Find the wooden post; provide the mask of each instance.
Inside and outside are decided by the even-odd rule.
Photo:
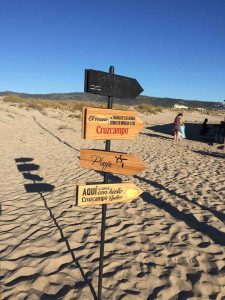
[[[104,254],[104,250],[105,230],[106,214],[107,208],[107,204],[103,204],[102,207],[102,215],[101,234],[100,253],[99,268],[99,272],[98,291],[98,300],[102,300],[102,280],[103,266]],[[108,97],[108,103],[107,107],[108,109],[112,109],[113,103],[113,98],[109,96]],[[110,151],[111,142],[110,140],[106,140],[105,151]],[[104,183],[106,183],[107,184],[109,180],[109,175],[108,173],[104,173]],[[110,66],[109,71],[110,74],[114,74],[114,67],[112,66]]]

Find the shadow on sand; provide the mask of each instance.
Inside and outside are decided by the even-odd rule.
[[[171,205],[171,204],[156,198],[152,196],[149,193],[145,192],[141,195],[141,197],[144,201],[153,205],[161,209],[162,209],[168,213],[173,217],[178,220],[185,222],[189,227],[207,236],[214,242],[219,245],[224,246],[225,246],[225,233],[224,233],[210,225],[206,224],[205,222],[201,222],[199,221],[190,213],[187,214],[180,211],[175,207]],[[202,243],[202,248],[203,248],[207,247],[210,243]]]
[[[158,134],[159,133],[153,134],[155,133],[149,133],[141,132],[140,135],[145,135],[149,137],[154,137],[162,139],[173,140],[173,136],[170,137]],[[149,129],[151,128],[146,128]]]
[[[209,152],[202,150],[191,150],[194,152],[202,155],[211,156],[217,158],[225,158],[225,153],[215,152]]]
[[[25,179],[27,179],[33,181],[33,183],[25,184],[24,185],[25,188],[27,193],[34,193],[49,192],[53,190],[55,188],[54,185],[53,185],[46,183],[38,183],[35,181],[41,181],[44,179],[43,178],[35,174],[31,174],[30,172],[32,171],[36,171],[41,167],[38,165],[30,162],[34,161],[33,160],[33,158],[16,158],[15,160],[17,164],[18,171],[22,173]]]
[[[211,128],[210,132],[206,135],[200,135],[200,131],[202,127],[202,124],[194,123],[185,123],[185,129],[186,137],[188,140],[192,140],[213,144],[216,127],[213,125],[209,125]],[[174,134],[173,131],[174,126],[172,122],[168,124],[156,125],[147,127],[145,128],[156,132],[157,132],[156,137],[158,136],[161,137],[165,138],[165,136],[160,136],[159,134],[161,133],[169,135],[171,135],[172,139]],[[153,133],[149,133],[150,137]],[[148,133],[145,134],[148,135]]]
[[[140,196],[144,201],[153,205],[163,210],[171,215],[172,217],[185,223],[191,228],[209,237],[212,241],[221,246],[225,246],[225,233],[224,233],[210,225],[206,224],[205,222],[201,222],[196,219],[192,213],[185,213],[179,210],[174,206],[167,202],[160,199],[156,198],[149,193],[144,191]],[[196,201],[191,201],[185,196],[179,194],[169,189],[158,183],[138,176],[133,176],[141,181],[144,181],[150,185],[158,189],[162,190],[162,189],[171,194],[177,196],[182,200],[194,204],[204,210],[207,210],[224,223],[225,223],[225,217],[224,213],[220,212],[197,203]],[[122,182],[122,179],[118,176],[110,174],[109,177],[112,182]],[[207,247],[204,243],[201,247]]]
[[[35,164],[31,164],[30,162],[33,161],[33,158],[21,157],[23,158],[16,158],[15,161],[17,163],[23,163],[18,165],[17,164],[18,171],[26,173],[22,173],[25,179],[31,180],[34,182],[31,184],[24,184],[27,193],[39,193],[40,197],[43,201],[44,205],[53,221],[55,226],[58,230],[61,236],[60,241],[65,243],[68,251],[72,258],[72,260],[78,268],[83,278],[84,282],[75,283],[75,288],[81,288],[88,284],[94,300],[97,300],[97,295],[91,282],[87,277],[78,260],[75,256],[73,249],[71,248],[67,238],[65,236],[62,229],[59,225],[51,209],[48,205],[46,200],[42,192],[51,192],[56,187],[50,184],[44,183],[36,183],[36,181],[42,181],[43,178],[35,174],[31,174],[30,171],[34,170],[38,170],[40,166]],[[51,296],[43,295],[43,299],[52,299],[58,299],[65,296],[70,290],[69,286],[61,288],[57,294],[53,295],[53,298]],[[31,235],[27,237],[17,245],[13,248],[12,252],[22,244],[26,240],[32,235],[41,229],[39,228],[34,231]],[[89,271],[88,274],[92,274]],[[29,162],[29,164],[26,163]]]

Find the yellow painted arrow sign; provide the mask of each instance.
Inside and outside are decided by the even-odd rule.
[[[80,154],[80,166],[84,168],[113,173],[121,174],[125,175],[129,175],[131,176],[143,171],[148,166],[137,157],[137,156],[129,154],[117,152],[110,152],[98,150],[81,149]]]
[[[106,204],[122,202],[130,202],[144,192],[144,191],[134,184],[129,182],[123,183],[101,184],[90,184],[92,185],[79,184],[77,185],[76,202],[76,206],[88,206],[100,204]]]
[[[82,126],[82,137],[85,139],[101,140],[124,139],[134,139],[143,127],[143,122],[136,116],[136,112],[130,111],[126,111],[109,109],[105,109],[93,108],[89,107],[83,109]]]

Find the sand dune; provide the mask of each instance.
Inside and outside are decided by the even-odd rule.
[[[218,144],[200,141],[195,137],[173,144],[170,125],[175,115],[169,111],[156,115],[141,115],[146,126],[135,141],[112,141],[112,150],[136,154],[149,165],[148,169],[133,177],[110,175],[111,180],[118,182],[125,179],[129,179],[145,191],[141,196],[129,203],[108,204],[102,299],[163,299],[225,299],[225,170],[224,166],[225,152],[218,148]],[[81,182],[102,182],[102,175],[95,171],[79,168],[79,154],[80,148],[104,149],[104,141],[85,141],[81,139],[81,120],[69,117],[69,113],[48,109],[44,113],[34,110],[20,109],[17,105],[0,102],[1,166],[0,172],[1,184],[1,224],[0,248],[1,262],[1,299],[19,300],[26,299],[96,299],[98,280],[99,246],[101,222],[101,206],[75,207],[76,183]],[[204,120],[204,115],[189,112],[185,116],[187,123],[196,125]],[[211,123],[219,123],[223,116],[207,116]]]

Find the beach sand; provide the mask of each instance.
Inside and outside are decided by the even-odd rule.
[[[115,182],[127,179],[137,185],[145,192],[130,203],[120,203],[108,205],[107,210],[103,278],[102,299],[150,300],[155,299],[225,299],[225,151],[211,141],[199,141],[198,131],[199,125],[207,116],[209,123],[218,124],[224,116],[211,116],[196,112],[183,112],[186,120],[187,139],[174,144],[171,125],[177,112],[169,111],[154,115],[139,114],[146,125],[137,138],[133,140],[112,141],[111,150],[135,154],[148,164],[148,168],[140,174],[130,177],[113,174],[109,177]],[[0,102],[0,129],[1,143],[0,147],[1,211],[0,221],[1,229],[0,244],[1,300],[44,299],[96,299],[98,283],[99,248],[101,225],[101,205],[82,207],[75,207],[76,183],[103,182],[102,174],[79,167],[79,152],[81,148],[105,149],[105,141],[87,141],[81,139],[81,119],[74,118],[71,113],[58,110],[45,109],[42,113],[37,110],[21,108],[16,104]]]

